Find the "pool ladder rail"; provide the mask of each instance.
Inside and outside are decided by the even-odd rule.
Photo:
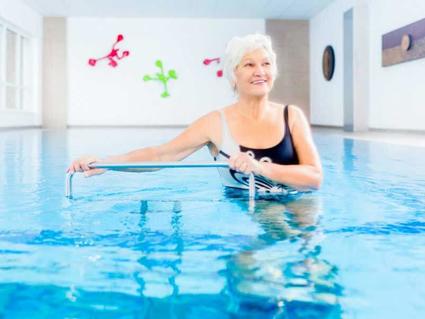
[[[103,169],[116,171],[139,170],[141,171],[146,170],[156,169],[171,168],[227,168],[229,167],[228,163],[224,162],[140,162],[136,163],[93,163],[88,166],[91,168]],[[72,179],[75,173],[67,173],[65,183],[65,195],[68,199],[73,197],[73,188]],[[255,198],[255,178],[252,172],[249,176],[249,199],[251,200]]]

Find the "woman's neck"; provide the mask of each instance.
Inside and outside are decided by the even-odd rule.
[[[268,96],[267,95],[259,97],[245,97],[241,96],[235,106],[236,111],[243,116],[253,120],[260,120],[266,112],[269,105]]]

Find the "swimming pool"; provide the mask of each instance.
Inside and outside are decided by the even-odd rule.
[[[353,140],[326,133],[314,134],[322,158],[326,179],[320,191],[294,198],[275,200],[260,198],[251,209],[245,196],[223,190],[216,169],[202,170],[179,169],[140,174],[113,172],[87,179],[79,175],[74,177],[74,200],[64,198],[64,169],[71,159],[82,154],[114,155],[142,145],[155,144],[175,135],[178,129],[74,129],[66,131],[0,131],[0,317],[9,318],[377,318],[421,318],[425,310],[425,172],[423,164],[425,149]],[[195,155],[191,160],[210,160],[206,150]]]

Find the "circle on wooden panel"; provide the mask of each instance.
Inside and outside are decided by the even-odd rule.
[[[331,80],[333,76],[335,67],[335,56],[333,48],[330,44],[325,49],[323,53],[322,62],[322,69],[324,77],[327,81]]]
[[[410,34],[404,33],[401,39],[400,47],[401,46],[402,51],[407,51],[411,49],[412,45],[412,38]]]

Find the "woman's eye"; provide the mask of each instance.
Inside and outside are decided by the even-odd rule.
[[[262,65],[270,66],[272,64],[270,62],[266,62]]]
[[[246,62],[245,67],[252,67],[253,65],[253,63],[247,63]]]

